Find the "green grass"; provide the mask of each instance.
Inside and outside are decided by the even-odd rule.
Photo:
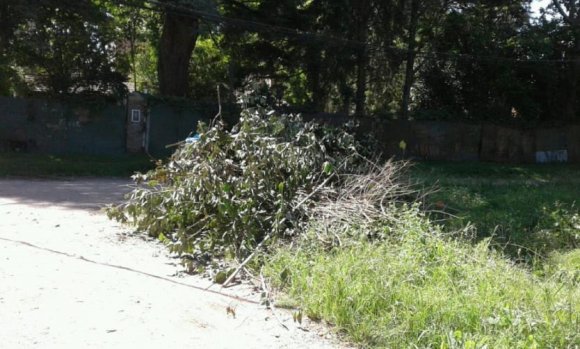
[[[553,273],[534,274],[524,268],[515,265],[499,253],[493,252],[485,241],[476,245],[447,237],[431,224],[411,211],[404,221],[386,241],[374,243],[364,242],[331,251],[312,247],[308,244],[296,244],[294,248],[283,247],[274,254],[265,271],[276,286],[285,290],[310,318],[327,320],[351,340],[364,347],[397,348],[577,348],[580,344],[580,291],[577,273],[559,274],[558,260],[554,260]],[[564,260],[575,260],[573,256],[565,256]]]
[[[519,165],[473,162],[422,162],[415,165],[413,170],[415,174],[432,183],[437,182],[444,184],[453,184],[458,180],[464,182],[468,182],[474,180],[479,183],[484,182],[491,184],[501,181],[509,180],[546,182],[551,181],[560,181],[569,182],[574,180],[579,182],[580,165],[559,164],[541,165]]]
[[[280,246],[269,258],[264,269],[274,286],[284,292],[280,297],[285,305],[294,304],[313,319],[322,319],[332,324],[350,340],[363,347],[394,348],[580,348],[580,207],[574,203],[580,199],[580,166],[516,166],[485,164],[421,163],[413,168],[411,175],[425,187],[437,186],[438,191],[426,199],[429,207],[452,213],[440,225],[428,220],[443,218],[442,214],[428,213],[429,218],[411,209],[393,226],[384,226],[387,238],[382,241],[355,240],[357,236],[368,236],[362,227],[351,227],[351,232],[331,231],[333,227],[319,221],[311,225],[313,231],[289,246]],[[339,233],[344,247],[331,249],[319,242]],[[476,240],[465,239],[465,225],[474,224],[477,233]],[[531,258],[536,264],[521,264],[522,258]]]
[[[86,176],[109,177],[127,177],[131,175],[136,171],[145,171],[155,166],[148,157],[142,156],[129,156],[113,157],[91,156],[58,156],[34,154],[4,153],[0,153],[0,177],[69,177]]]
[[[539,237],[558,223],[558,218],[553,216],[555,212],[572,215],[580,213],[580,165],[530,165],[522,166],[476,163],[419,163],[413,170],[412,175],[426,187],[433,187],[438,190],[428,198],[430,208],[446,211],[454,216],[438,216],[446,219],[445,224],[449,230],[459,229],[469,223],[474,224],[479,238],[492,237],[498,245],[506,246],[506,251],[512,255],[524,253],[529,250],[544,254],[561,247],[561,244],[548,244]]]

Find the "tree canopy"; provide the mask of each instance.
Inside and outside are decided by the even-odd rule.
[[[0,5],[0,95],[101,93],[123,94],[127,87],[155,94],[215,101],[215,86],[226,86],[229,93],[258,85],[279,105],[303,111],[336,112],[364,117],[417,119],[484,120],[503,122],[565,122],[579,119],[580,0],[554,0],[540,13],[531,13],[532,0],[256,0],[251,2],[240,0],[4,0]]]

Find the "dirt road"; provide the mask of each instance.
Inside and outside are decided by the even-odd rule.
[[[259,295],[249,287],[220,290],[219,286],[212,286],[209,291],[203,290],[211,284],[199,278],[176,276],[179,268],[159,244],[126,233],[126,229],[109,221],[99,209],[104,204],[119,200],[128,189],[126,180],[83,179],[79,180],[0,180],[0,348],[263,348],[334,348],[339,346],[322,328],[307,323],[302,329],[294,324],[289,313],[279,311],[279,316],[288,329],[283,328],[271,312],[258,304]],[[235,318],[227,312],[228,307],[235,310]],[[226,293],[240,298],[229,297],[216,292]]]

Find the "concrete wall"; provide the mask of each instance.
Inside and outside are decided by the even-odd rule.
[[[533,130],[524,130],[488,124],[482,126],[480,156],[480,160],[487,161],[513,163],[530,163],[534,162],[535,156],[535,139]]]

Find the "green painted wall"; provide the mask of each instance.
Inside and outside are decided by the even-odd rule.
[[[18,148],[23,151],[58,154],[117,155],[124,154],[125,150],[124,140],[125,134],[125,108],[122,103],[103,99],[79,99],[55,100],[10,98],[0,97],[0,150],[14,150]]]
[[[183,140],[191,134],[194,134],[199,121],[206,121],[210,119],[211,111],[209,108],[205,108],[193,105],[185,106],[183,105],[155,104],[150,106],[149,111],[149,153],[155,156],[168,156],[176,149],[173,147],[167,148],[167,146]]]
[[[540,127],[533,129],[520,129],[490,124],[432,121],[391,121],[366,118],[360,120],[359,132],[362,137],[375,136],[384,154],[388,156],[403,155],[398,143],[404,140],[407,145],[405,157],[432,160],[453,160],[457,161],[476,160],[518,163],[535,162],[537,153],[549,151],[566,151],[569,162],[580,163],[580,125],[569,125],[565,127]],[[0,97],[0,151],[22,151],[57,154],[122,155],[126,153],[126,117],[127,109],[125,102],[99,98],[41,99],[24,99]],[[188,136],[195,133],[199,121],[209,122],[215,117],[218,107],[214,105],[182,100],[167,100],[146,96],[148,106],[145,117],[149,117],[149,153],[157,158],[170,155],[176,148],[166,146],[182,141]],[[331,114],[309,118],[332,124],[340,124],[349,120]],[[233,105],[223,109],[223,117],[229,125],[235,124],[238,113]]]

